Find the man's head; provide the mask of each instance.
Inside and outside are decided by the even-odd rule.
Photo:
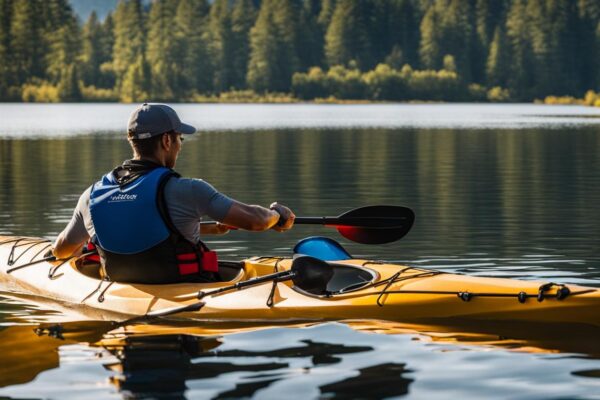
[[[128,124],[128,139],[136,158],[152,159],[170,168],[174,168],[179,151],[181,150],[182,134],[193,134],[196,130],[193,126],[182,123],[174,110],[169,106],[162,104],[152,104],[144,103],[131,114]]]

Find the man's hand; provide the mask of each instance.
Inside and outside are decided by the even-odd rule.
[[[292,228],[294,223],[295,218],[295,214],[287,207],[281,204],[275,202],[270,205],[270,209],[278,213],[280,216],[279,222],[271,228],[279,232],[283,232]]]

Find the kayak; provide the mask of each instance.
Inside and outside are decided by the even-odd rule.
[[[351,258],[333,239],[306,238],[303,246],[294,248],[303,254],[312,253],[302,257],[254,257],[239,261],[219,261],[219,271],[223,281],[208,283],[186,283],[153,285],[112,282],[100,279],[97,266],[86,265],[79,259],[45,261],[45,254],[50,247],[48,239],[0,236],[0,284],[5,295],[53,303],[62,308],[92,313],[96,319],[110,319],[143,316],[163,310],[176,310],[202,301],[202,307],[175,313],[172,317],[196,320],[225,320],[270,321],[368,319],[410,322],[442,320],[495,321],[574,323],[600,326],[600,288],[540,281],[525,281],[513,279],[477,277],[375,261]],[[326,286],[319,291],[290,279],[281,278],[286,274],[292,275],[301,268],[309,268],[310,273],[326,270]],[[324,256],[313,248],[322,246],[334,248]],[[277,278],[269,279],[275,273]]]

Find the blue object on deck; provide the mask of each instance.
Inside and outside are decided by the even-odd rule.
[[[326,261],[347,260],[353,258],[338,242],[332,239],[325,237],[313,236],[315,237],[309,237],[301,240],[295,245],[293,250],[295,254],[301,254],[311,256]]]

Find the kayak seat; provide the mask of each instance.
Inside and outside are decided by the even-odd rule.
[[[100,263],[92,262],[84,260],[78,260],[75,265],[78,272],[84,275],[93,279],[101,279],[100,268]]]
[[[244,267],[244,262],[238,261],[219,261],[219,271],[220,281],[227,282],[232,281],[239,276]]]

